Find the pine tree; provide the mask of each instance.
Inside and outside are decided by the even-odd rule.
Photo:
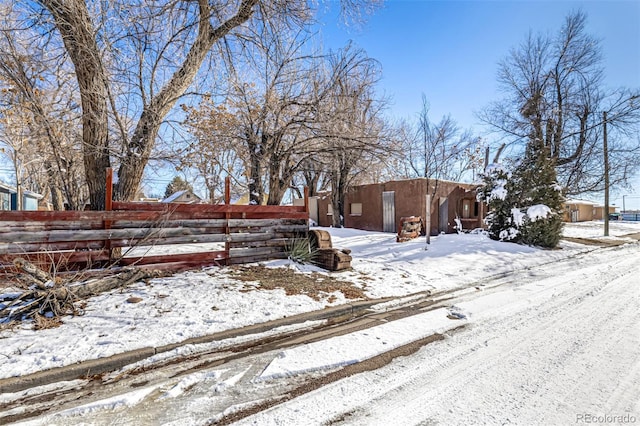
[[[561,237],[562,229],[563,197],[560,188],[557,183],[555,165],[548,148],[540,138],[532,137],[527,145],[524,157],[513,173],[514,191],[514,207],[519,208],[524,214],[522,223],[518,226],[520,233],[520,241],[524,244],[550,248],[556,247]]]
[[[175,176],[172,180],[167,186],[166,188],[164,197],[166,198],[179,191],[186,190],[193,191],[192,185],[184,180],[179,176]]]
[[[477,198],[479,202],[485,202],[488,206],[489,212],[486,218],[486,222],[488,226],[488,232],[491,239],[503,241],[518,241],[518,231],[514,224],[512,213],[514,194],[513,182],[510,174],[503,166],[496,164],[489,165],[483,175],[483,186],[478,189]]]

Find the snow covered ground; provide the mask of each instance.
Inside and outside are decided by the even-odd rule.
[[[148,284],[138,283],[124,290],[91,298],[84,316],[64,319],[64,324],[57,328],[35,331],[27,324],[0,331],[0,378],[17,376],[144,347],[159,346],[209,334],[345,303],[342,293],[327,294],[324,300],[317,301],[302,295],[287,296],[283,290],[261,291],[245,291],[247,285],[232,278],[224,268],[210,268],[205,270],[181,273],[171,277],[155,279]],[[544,250],[491,240],[482,234],[442,235],[432,238],[429,247],[423,237],[406,243],[396,243],[394,234],[327,228],[331,233],[334,247],[351,248],[353,271],[332,274],[361,286],[369,297],[401,296],[428,290],[440,290],[465,287],[486,278],[536,265],[551,263],[595,248],[578,244],[564,242],[561,250]],[[586,224],[569,224],[565,232],[592,238],[602,231],[602,222],[590,222]],[[622,222],[611,224],[611,236],[640,231],[640,223]],[[287,267],[299,269],[304,273],[322,270],[286,261],[268,262],[271,267]],[[126,303],[131,296],[143,299],[140,303]]]
[[[292,425],[296,424],[373,425],[401,424],[406,425],[505,425],[632,424],[640,422],[640,288],[637,277],[640,264],[638,247],[625,246],[561,262],[534,276],[522,272],[521,281],[484,295],[474,295],[455,305],[468,319],[470,326],[442,341],[429,344],[412,356],[400,358],[380,369],[351,376],[240,421],[238,425]]]
[[[359,413],[345,424],[391,424],[402,413],[415,413],[415,423],[428,419],[445,424],[476,424],[510,421],[519,424],[564,424],[576,422],[566,417],[573,413],[639,413],[640,373],[639,287],[632,273],[640,267],[638,243],[608,250],[564,241],[560,250],[544,250],[493,241],[480,234],[440,235],[427,247],[423,238],[398,245],[393,235],[346,229],[329,229],[335,247],[352,248],[353,270],[337,274],[362,286],[370,297],[399,296],[429,290],[460,288],[509,272],[522,273],[522,284],[470,299],[454,307],[469,323],[469,330],[428,346],[405,361],[392,363],[382,371],[359,374],[244,421],[255,424],[298,424],[310,412],[310,424],[336,420],[349,412]],[[243,291],[245,284],[235,280],[224,270],[213,268],[202,271],[183,273],[91,299],[83,317],[66,318],[60,328],[34,331],[27,325],[0,331],[0,378],[15,376],[146,346],[158,346],[245,325],[270,320],[346,302],[341,294],[328,295],[318,302],[306,296],[288,296],[281,290]],[[371,355],[350,353],[351,348],[369,346],[363,336],[354,336],[354,342],[327,341],[332,349],[308,347],[279,354],[262,373],[265,380],[354,362],[354,357],[372,356],[385,349],[373,349]],[[388,339],[391,345],[400,345],[433,332],[444,332],[461,324],[440,310],[429,314],[429,326],[408,321],[401,331],[376,330],[375,341]],[[593,238],[602,235],[602,222],[567,225],[565,233],[573,237]],[[610,239],[640,231],[640,223],[612,222]],[[155,391],[142,389],[119,406],[136,406]],[[527,272],[529,266],[548,265],[549,274],[537,278]],[[279,261],[268,266],[299,268],[305,273],[316,269]],[[230,385],[236,382],[217,373],[205,380]],[[212,419],[195,416],[185,424],[198,424]],[[495,421],[486,421],[487,407],[494,407]],[[131,295],[143,300],[135,304],[125,302]],[[112,410],[117,404],[104,403],[102,410]],[[406,334],[404,338],[392,343],[390,337]],[[56,424],[43,418],[34,424]],[[613,276],[612,283],[603,284],[605,276]],[[584,385],[597,370],[593,384]],[[325,359],[319,354],[332,354],[333,359]],[[63,417],[57,424],[70,423]],[[101,410],[95,405],[85,410]],[[538,415],[542,408],[548,417]]]

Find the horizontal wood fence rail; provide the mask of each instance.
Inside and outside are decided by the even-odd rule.
[[[153,269],[178,270],[202,266],[245,263],[285,257],[294,240],[308,237],[308,206],[286,206],[185,204],[110,201],[106,211],[16,211],[0,212],[0,274],[13,273],[12,261],[17,257],[23,257],[52,272],[79,271],[95,268],[136,265]],[[192,252],[179,253],[187,249]],[[112,195],[107,191],[108,199]]]

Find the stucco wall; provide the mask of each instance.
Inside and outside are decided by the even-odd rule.
[[[464,229],[473,229],[482,226],[482,213],[487,210],[475,208],[475,185],[465,184],[443,181],[438,181],[423,179],[409,179],[383,183],[357,186],[350,189],[345,198],[345,227],[375,231],[383,231],[383,209],[382,192],[387,191],[393,191],[395,202],[395,222],[397,227],[402,217],[418,216],[425,217],[426,211],[426,195],[431,193],[431,234],[436,235],[439,231],[439,207],[442,200],[448,199],[447,216],[444,221],[446,225],[446,232],[454,232],[456,214],[462,217],[462,199],[469,199],[472,216],[476,211],[479,215],[462,220]],[[362,203],[362,213],[358,215],[351,214],[351,203]]]
[[[567,223],[572,221],[572,215],[577,211],[577,221],[581,222],[594,220],[594,216],[595,208],[594,204],[590,203],[565,203],[565,210],[564,219]]]
[[[352,187],[347,193],[345,197],[345,212],[344,223],[345,227],[374,231],[383,231],[383,218],[382,193],[384,190],[384,184],[370,184]],[[362,203],[362,212],[359,216],[351,214],[351,203]]]

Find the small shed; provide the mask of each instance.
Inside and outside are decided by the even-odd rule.
[[[593,212],[593,220],[604,220],[604,215],[605,207],[602,205],[598,205],[594,207]],[[609,206],[609,214],[616,213],[616,207],[614,206]]]
[[[12,210],[12,196],[15,192],[15,189],[10,186],[0,182],[0,210]]]
[[[45,197],[40,194],[30,191],[24,190],[22,194],[22,210],[34,211],[38,210],[39,201]],[[17,208],[17,194],[16,192],[13,205]]]

